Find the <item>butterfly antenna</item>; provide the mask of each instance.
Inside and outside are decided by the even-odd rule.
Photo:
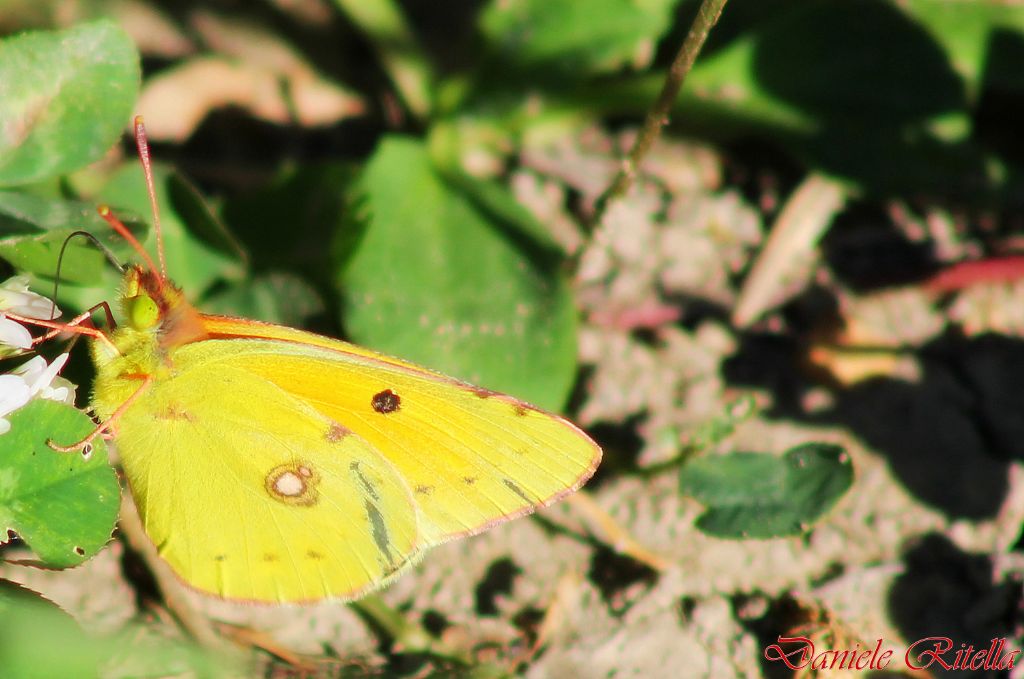
[[[53,292],[51,299],[51,315],[49,320],[54,320],[56,317],[56,307],[55,302],[58,292],[63,259],[66,249],[73,237],[80,236],[86,238],[94,244],[119,271],[124,272],[124,267],[117,259],[113,252],[92,234],[85,231],[79,230],[71,233],[64,241],[58,255]]]
[[[123,238],[128,242],[131,246],[143,259],[150,271],[157,272],[156,267],[152,259],[140,243],[122,222],[115,216],[107,205],[101,205],[96,209],[100,216]],[[164,277],[158,275],[158,286],[162,288]]]
[[[161,278],[166,278],[166,266],[163,241],[159,213],[155,191],[155,184],[152,169],[150,152],[142,115],[137,115],[134,119],[134,134],[139,156],[143,166],[146,185],[153,218],[154,227],[157,237],[157,246]]]

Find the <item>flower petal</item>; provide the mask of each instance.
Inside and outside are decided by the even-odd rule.
[[[70,405],[74,405],[76,396],[77,385],[60,376],[54,378],[51,387],[43,390],[40,395],[44,398],[64,403]]]
[[[39,377],[46,368],[47,364],[45,359],[41,356],[36,355],[29,360],[10,371],[10,374],[18,376],[30,387]]]
[[[23,325],[5,317],[1,312],[0,314],[0,346],[8,346],[15,347],[19,349],[29,349],[32,345],[32,337],[30,333]]]
[[[24,380],[20,376],[12,374],[4,374],[0,376],[0,418],[14,411],[27,403],[31,397],[31,390]]]
[[[33,396],[49,389],[51,384],[57,376],[58,372],[62,369],[69,357],[69,353],[65,352],[54,359],[48,367],[45,361],[39,357],[42,361],[42,369],[35,373],[31,379],[26,375],[26,380]],[[33,371],[37,370],[37,366],[33,366]]]
[[[52,301],[43,296],[28,290],[29,279],[25,276],[13,276],[0,285],[0,309],[31,318],[51,320],[59,317],[61,312]]]

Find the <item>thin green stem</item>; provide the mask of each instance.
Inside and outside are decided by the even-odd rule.
[[[590,230],[599,223],[610,203],[626,194],[634,181],[640,164],[668,120],[670,110],[710,31],[717,22],[727,0],[703,0],[691,27],[672,63],[658,98],[646,117],[644,124],[630,153],[623,161],[621,169],[609,187],[598,200],[589,226]]]
[[[465,665],[470,664],[471,660],[465,653],[447,647],[439,640],[434,638],[421,626],[408,621],[405,617],[390,607],[377,595],[370,595],[349,604],[356,612],[391,639],[394,645],[406,652],[412,651],[429,653]]]

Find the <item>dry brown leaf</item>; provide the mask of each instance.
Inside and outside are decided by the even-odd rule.
[[[329,125],[347,117],[361,114],[366,110],[363,99],[345,88],[324,78],[290,45],[268,29],[242,21],[230,21],[209,12],[197,11],[190,16],[191,25],[208,49],[216,53],[195,58],[151,78],[146,82],[137,107],[146,118],[149,135],[154,139],[180,142],[190,135],[211,110],[231,105],[246,109],[255,117],[277,124],[293,123],[309,127]]]
[[[315,78],[315,71],[294,48],[268,29],[246,21],[221,17],[211,12],[197,11],[190,16],[190,24],[202,38],[205,45],[209,50],[245,63],[289,78]]]
[[[896,377],[914,382],[920,377],[920,366],[908,348],[920,345],[942,332],[945,326],[944,319],[934,308],[927,294],[917,288],[903,288],[861,297],[845,295],[840,298],[844,326],[837,336],[815,344],[808,353],[811,364],[828,371],[841,385],[849,386],[873,377]]]
[[[280,11],[305,24],[318,26],[328,23],[335,16],[335,12],[329,3],[324,0],[269,0],[269,4],[273,5]]]
[[[140,52],[148,56],[155,56],[166,59],[179,58],[196,52],[196,46],[172,20],[151,3],[146,3],[135,0],[124,0],[111,4],[109,11],[132,38]]]
[[[288,81],[296,120],[292,121],[292,114],[282,90],[282,75],[266,68],[217,57],[199,57],[152,78],[147,83],[138,102],[138,110],[145,118],[150,139],[180,142],[189,136],[211,110],[230,105],[245,108],[256,117],[278,124],[294,122],[306,126],[328,125],[346,117],[362,114],[364,107],[363,100],[326,81],[313,78],[301,78]]]

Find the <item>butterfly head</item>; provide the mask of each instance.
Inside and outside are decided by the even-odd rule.
[[[137,266],[131,266],[126,270],[121,297],[122,311],[127,325],[137,330],[146,330],[156,327],[165,315],[171,303],[167,293],[174,292],[180,293],[165,282],[157,279],[159,275]]]
[[[137,330],[146,330],[154,327],[159,323],[161,315],[160,306],[152,290],[147,288],[144,282],[147,272],[135,267],[130,267],[127,271],[124,282],[124,289],[121,299],[122,311],[128,325]]]
[[[123,281],[121,299],[123,317],[126,325],[136,331],[159,334],[163,346],[183,344],[205,336],[198,314],[188,302],[179,288],[158,273],[136,265],[127,268]]]

